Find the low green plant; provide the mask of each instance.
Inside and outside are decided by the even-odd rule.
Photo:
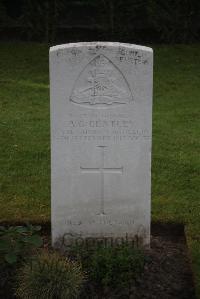
[[[12,226],[8,227],[2,226],[0,228],[0,298],[4,298],[4,299],[13,297],[13,286],[15,282],[15,277],[17,269],[24,260],[37,248],[42,245],[42,238],[38,234],[41,228],[40,226],[34,226],[29,224],[25,226]]]
[[[79,263],[70,261],[69,259],[62,256],[59,253],[55,252],[42,251],[27,262],[23,266],[19,271],[17,276],[16,293],[16,297],[23,299],[27,298],[32,299],[68,299],[77,298],[84,280],[84,275],[82,271]]]
[[[69,254],[81,262],[84,270],[88,276],[88,280],[94,285],[103,289],[111,288],[116,290],[117,289],[129,289],[130,285],[135,282],[142,272],[144,267],[145,261],[145,256],[142,250],[135,248],[129,244],[122,244],[115,247],[107,247],[100,245],[94,248],[86,248],[78,246],[72,248]]]
[[[40,226],[34,226],[30,224],[26,225],[28,226],[11,226],[7,228],[8,227],[2,226],[0,228],[0,258],[2,259],[9,264],[13,264],[17,263],[18,260],[22,258],[23,259],[26,255],[30,253],[31,250],[39,247],[43,244],[42,239],[38,234],[38,230],[39,232],[41,228]]]

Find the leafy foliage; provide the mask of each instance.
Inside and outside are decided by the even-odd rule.
[[[13,226],[7,227],[1,226],[0,229],[0,298],[12,298],[13,294],[13,287],[15,280],[15,276],[18,268],[22,261],[24,261],[31,253],[35,249],[42,245],[42,240],[38,233],[41,229],[40,226],[33,226],[29,224],[26,226]]]
[[[37,255],[23,265],[18,274],[17,277],[16,296],[22,299],[30,298],[28,299],[52,299],[56,298],[63,299],[68,299],[77,298],[84,280],[84,276],[81,269],[80,265],[65,258],[56,252],[51,253],[46,251],[42,251]]]
[[[40,236],[36,233],[42,228],[39,226],[33,226],[29,224],[26,226],[12,226],[7,228],[3,226],[0,227],[0,255],[1,259],[3,257],[6,262],[10,264],[15,264],[18,260],[18,259],[22,258],[27,254],[34,248],[40,247],[42,244],[42,240]]]
[[[150,25],[153,30],[157,31],[160,37],[160,41],[164,41],[168,43],[179,42],[185,42],[183,43],[192,42],[198,40],[200,31],[199,14],[200,16],[200,1],[196,0],[175,0],[177,1],[170,0],[166,1],[158,0],[149,0],[149,4],[147,8],[147,14],[149,18]]]
[[[17,21],[21,32],[28,40],[36,40],[50,42],[54,42],[59,33],[69,40],[69,35],[72,31],[73,40],[79,40],[79,31],[84,31],[84,36],[88,41],[89,32],[93,31],[99,34],[97,39],[110,40],[134,41],[157,42],[187,42],[198,41],[200,36],[200,24],[199,20],[200,8],[200,0],[108,0],[70,0],[66,1],[62,0],[22,0],[20,10],[21,14]],[[5,11],[6,2],[4,6],[0,4],[2,9],[2,13],[0,13],[0,17],[5,20],[6,9]],[[9,19],[7,15],[6,22],[10,23]],[[15,4],[12,10],[16,9]]]
[[[94,285],[103,289],[110,288],[114,290],[119,289],[125,289],[129,290],[131,284],[139,277],[143,270],[145,262],[145,257],[142,251],[128,244],[122,244],[115,247],[110,246],[106,247],[102,245],[96,246],[92,248],[88,247],[76,246],[72,247],[69,253],[81,263],[88,276],[88,280]]]
[[[34,1],[30,0],[25,0],[22,9],[22,14],[20,20],[20,22],[25,30],[24,31],[25,35],[27,33],[29,40],[35,39],[44,41],[49,42],[55,39],[56,29],[56,24],[58,23],[58,19],[63,8],[63,0],[45,0],[41,1],[37,0]]]

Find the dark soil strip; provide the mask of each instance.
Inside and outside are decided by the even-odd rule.
[[[146,265],[144,273],[138,284],[135,288],[134,293],[134,297],[129,298],[152,299],[195,299],[194,288],[191,270],[189,260],[187,253],[187,249],[184,236],[176,236],[176,238],[162,235],[163,236],[152,236],[151,243],[151,249],[148,254],[150,258],[150,262]]]

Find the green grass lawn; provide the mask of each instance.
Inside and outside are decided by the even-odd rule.
[[[186,227],[186,234],[195,274],[197,290],[200,299],[200,181],[199,177],[200,171],[200,64],[200,45],[180,46],[153,46],[155,55],[154,76],[153,141],[152,180],[152,219],[156,221],[185,223]],[[0,48],[0,126],[1,158],[0,221],[13,223],[27,221],[44,223],[50,221],[50,139],[48,57],[48,45],[21,43],[1,43]]]

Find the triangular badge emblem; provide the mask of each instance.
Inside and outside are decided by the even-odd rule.
[[[103,55],[98,55],[85,67],[78,77],[73,88],[70,98],[70,101],[77,104],[92,107],[108,107],[114,105],[118,105],[127,104],[133,101],[132,93],[128,84],[125,78],[119,69],[107,58]]]

